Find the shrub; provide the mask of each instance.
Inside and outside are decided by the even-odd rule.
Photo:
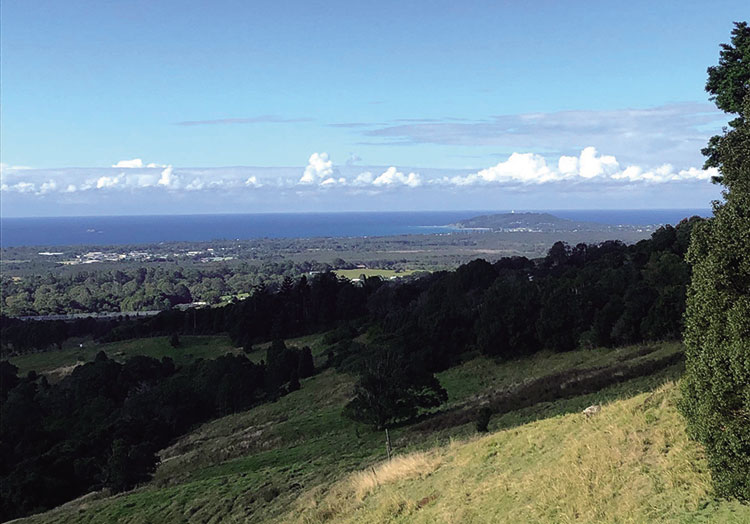
[[[488,432],[488,426],[492,412],[489,407],[483,407],[478,411],[476,423],[476,430],[481,433]]]

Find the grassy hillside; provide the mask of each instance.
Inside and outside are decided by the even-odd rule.
[[[697,447],[687,442],[674,406],[675,389],[672,383],[681,373],[681,363],[673,364],[647,376],[620,382],[597,392],[535,404],[493,416],[490,425],[491,435],[477,440],[473,424],[452,416],[501,392],[512,391],[539,378],[577,369],[585,376],[606,366],[653,361],[681,352],[678,344],[540,355],[504,364],[478,357],[439,375],[450,396],[448,404],[421,423],[393,429],[392,440],[400,461],[383,466],[384,434],[351,423],[340,414],[351,392],[353,378],[328,370],[302,382],[302,389],[269,404],[205,424],[161,452],[162,461],[152,482],[136,490],[114,497],[95,494],[34,518],[30,522],[147,522],[298,521],[302,522],[415,520],[424,514],[425,521],[502,521],[507,511],[509,521],[563,522],[578,510],[581,519],[611,518],[612,522],[631,519],[622,505],[600,514],[583,512],[579,505],[629,496],[632,503],[653,507],[656,516],[674,513],[679,521],[705,514],[708,519],[739,506],[711,502],[703,460]],[[600,418],[584,421],[579,411],[595,402],[606,403]],[[569,488],[574,470],[581,475],[591,467],[588,477]],[[320,339],[309,337],[288,343],[307,343],[322,349]],[[585,460],[589,449],[599,454],[596,465]],[[445,418],[444,422],[425,429],[424,423]],[[571,493],[584,487],[588,490],[577,499]],[[603,464],[612,451],[611,468]]]
[[[578,413],[557,416],[487,435],[459,441],[424,452],[405,454],[353,474],[329,487],[310,490],[304,494],[290,512],[280,517],[278,522],[354,522],[358,523],[407,522],[411,523],[456,522],[494,523],[499,522],[612,522],[701,522],[750,523],[750,507],[735,502],[717,501],[712,498],[706,462],[698,445],[686,438],[683,421],[675,408],[678,391],[676,384],[670,381],[649,392],[605,404],[600,414],[589,419]]]

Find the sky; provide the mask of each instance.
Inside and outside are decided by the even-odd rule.
[[[516,2],[394,1],[367,2],[82,0],[78,1],[3,0],[0,6],[0,138],[1,216],[48,216],[358,210],[707,208],[721,194],[702,167],[701,147],[730,119],[714,107],[704,89],[707,67],[717,63],[720,42],[728,42],[733,22],[747,18],[747,1]]]

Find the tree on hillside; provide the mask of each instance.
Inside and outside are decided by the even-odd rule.
[[[680,407],[688,422],[688,433],[705,446],[714,483],[719,494],[750,500],[750,52],[750,29],[745,22],[736,24],[732,34],[732,43],[723,45],[719,65],[710,69],[706,88],[712,95],[718,107],[729,113],[739,114],[721,136],[712,138],[704,153],[709,157],[707,164],[718,168],[720,175],[713,180],[724,185],[724,202],[714,202],[714,217],[696,226],[687,256],[693,267],[687,302],[685,340],[687,348],[686,372],[682,383],[683,397]]]
[[[447,392],[440,385],[436,377],[422,366],[412,362],[391,348],[374,349],[371,357],[362,363],[359,379],[355,386],[355,397],[345,407],[344,414],[351,419],[369,424],[380,430],[394,422],[410,419],[415,416],[420,408],[436,407],[447,400]]]

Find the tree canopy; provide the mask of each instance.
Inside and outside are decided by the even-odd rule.
[[[692,265],[692,279],[688,292],[685,335],[686,351],[686,373],[682,382],[683,396],[681,408],[687,419],[689,434],[705,446],[714,483],[719,494],[749,500],[750,494],[750,28],[744,21],[735,25],[731,45],[722,45],[720,65],[709,69],[707,88],[720,109],[741,114],[720,137],[713,137],[705,153],[710,154],[709,161],[719,169],[720,175],[715,181],[724,185],[724,202],[714,202],[714,217],[698,225],[693,234],[687,258]]]

